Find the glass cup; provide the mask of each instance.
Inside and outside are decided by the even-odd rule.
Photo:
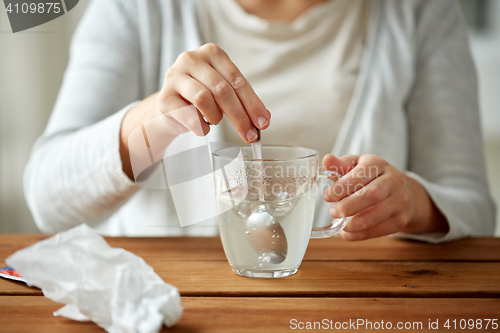
[[[319,169],[319,153],[315,150],[301,147],[279,146],[263,146],[263,160],[253,159],[251,147],[231,147],[219,149],[212,153],[219,229],[224,251],[231,267],[236,274],[247,277],[264,278],[274,278],[290,276],[296,273],[302,261],[310,238],[321,238],[333,236],[343,229],[350,218],[333,219],[331,225],[315,228],[313,224],[316,197],[318,190],[317,183],[319,179],[329,179],[332,175],[339,179],[341,174]]]

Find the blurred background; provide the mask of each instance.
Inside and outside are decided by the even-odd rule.
[[[13,34],[5,11],[0,9],[0,209],[0,233],[35,233],[39,232],[33,221],[24,199],[22,181],[24,167],[28,159],[32,145],[45,127],[56,98],[68,60],[68,52],[72,34],[90,0],[80,0],[79,4],[72,10],[58,19],[28,30]],[[496,202],[500,202],[500,18],[500,0],[461,0],[460,2],[469,25],[471,46],[479,77],[481,110],[483,133],[486,151],[487,169],[491,190]],[[496,235],[500,237],[500,219],[497,215],[497,226]]]

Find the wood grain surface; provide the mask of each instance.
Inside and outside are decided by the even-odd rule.
[[[177,287],[182,296],[254,296],[271,297],[275,296],[288,297],[433,297],[500,297],[500,263],[410,262],[344,262],[310,261],[303,262],[297,274],[288,278],[276,279],[251,279],[235,275],[226,261],[188,261],[146,260],[155,270],[163,280]],[[0,279],[0,295],[41,295],[41,291],[35,288],[29,288],[22,283]]]
[[[304,260],[366,261],[374,260],[401,261],[491,261],[500,262],[500,238],[471,238],[444,244],[430,244],[412,241],[394,239],[385,237],[358,242],[347,242],[334,237],[325,239],[311,239]],[[105,237],[110,246],[123,248],[147,259],[182,260],[226,260],[219,237],[211,237],[203,238],[195,237],[147,238]],[[0,234],[0,264],[12,253],[49,236],[46,235]]]
[[[354,243],[345,242],[338,238],[311,240],[304,260],[296,275],[280,279],[252,279],[240,277],[233,273],[225,257],[219,238],[106,238],[111,246],[124,248],[144,258],[166,282],[175,285],[180,291],[185,312],[179,324],[167,331],[180,332],[247,332],[258,331],[271,332],[290,331],[290,319],[306,322],[329,320],[340,322],[357,319],[398,322],[422,322],[423,327],[417,331],[428,331],[428,321],[438,320],[441,326],[448,319],[500,319],[500,238],[477,238],[436,245],[386,238]],[[92,323],[81,323],[51,316],[53,312],[62,306],[43,297],[39,289],[28,287],[22,283],[0,279],[0,332],[90,332],[103,330]],[[0,265],[15,251],[47,237],[42,235],[5,235],[0,235]],[[381,331],[366,329],[360,331]],[[485,331],[475,329],[467,331]]]
[[[185,297],[181,299],[185,311],[179,323],[170,329],[163,328],[163,332],[276,332],[289,331],[301,322],[305,325],[316,322],[322,323],[326,319],[329,327],[344,323],[360,321],[357,331],[382,331],[373,327],[376,322],[384,321],[384,328],[389,321],[393,327],[401,323],[413,326],[408,331],[429,332],[429,321],[437,322],[441,331],[447,319],[486,319],[499,318],[500,310],[500,299],[454,299],[452,303],[448,299],[404,298],[261,298]],[[82,323],[59,317],[55,317],[51,314],[62,306],[40,296],[2,296],[0,300],[0,327],[2,332],[88,332],[102,332],[103,330],[93,323]],[[495,331],[490,324],[489,329],[473,330],[467,329],[468,332],[481,331]],[[420,322],[422,329],[417,330]],[[367,322],[371,322],[372,330]]]

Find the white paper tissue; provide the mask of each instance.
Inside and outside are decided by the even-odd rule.
[[[181,318],[182,310],[178,289],[164,282],[143,259],[123,249],[110,247],[102,237],[86,225],[83,224],[70,230],[63,232],[16,252],[7,259],[7,263],[18,271],[26,279],[27,284],[41,288],[45,296],[52,300],[67,304],[53,314],[80,321],[91,320],[109,332],[158,332],[164,324],[171,327]]]

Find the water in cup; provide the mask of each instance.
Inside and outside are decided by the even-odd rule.
[[[273,201],[259,201],[258,197],[246,199],[234,206],[228,193],[217,195],[217,207],[222,213],[218,217],[221,238],[225,252],[231,267],[242,275],[246,272],[251,271],[253,276],[257,276],[260,271],[264,276],[268,272],[282,272],[292,273],[300,265],[309,241],[314,213],[314,204],[315,196],[308,192],[293,196],[282,193]],[[286,250],[286,258],[278,264],[273,263],[266,254],[256,252],[255,245],[250,244],[252,236],[264,239],[264,244],[269,243],[271,245],[281,241],[280,237],[286,237],[286,243],[290,244]],[[247,218],[258,209],[263,209],[274,217],[281,226],[284,236],[272,228],[266,229],[260,228],[256,229],[248,228]]]

